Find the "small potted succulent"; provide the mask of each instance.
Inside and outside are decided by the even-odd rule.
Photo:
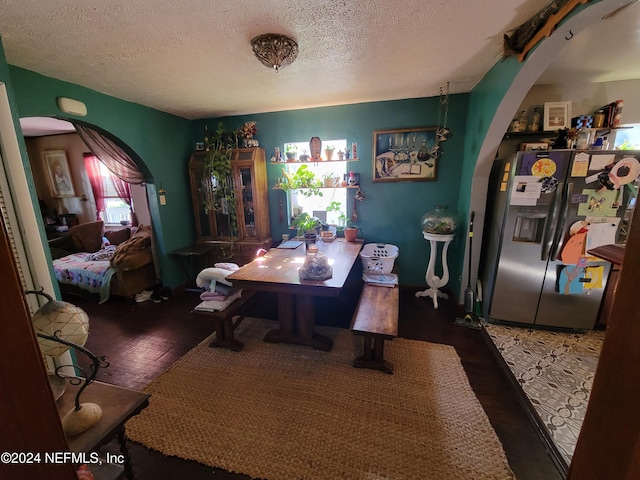
[[[285,154],[288,162],[294,162],[296,161],[297,153],[297,149],[296,145],[292,144],[287,144],[285,147]]]
[[[334,182],[335,175],[331,172],[332,173],[327,173],[322,175],[323,183],[324,187],[334,187],[335,181]]]
[[[325,148],[325,160],[327,161],[331,161],[333,157],[334,149],[335,149],[333,145],[327,145]]]

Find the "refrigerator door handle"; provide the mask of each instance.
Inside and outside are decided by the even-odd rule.
[[[549,258],[549,254],[552,248],[555,234],[555,226],[558,220],[558,214],[561,204],[562,196],[557,192],[562,191],[564,185],[561,181],[554,192],[553,202],[553,207],[551,213],[551,217],[547,219],[547,223],[545,227],[543,238],[541,254],[541,260],[546,262]]]
[[[551,259],[554,260],[558,257],[559,253],[563,247],[566,234],[565,230],[567,218],[569,210],[569,200],[572,195],[573,183],[569,182],[563,196],[562,215],[562,219],[558,229],[554,243],[554,246],[552,250]]]

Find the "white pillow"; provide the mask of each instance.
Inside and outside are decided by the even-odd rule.
[[[214,266],[215,267],[223,269],[232,271],[236,271],[240,268],[237,264],[233,263],[215,263]]]
[[[211,290],[212,283],[214,287],[216,282],[222,283],[228,286],[233,286],[231,282],[225,279],[227,276],[233,273],[232,271],[220,268],[211,267],[203,270],[199,273],[196,279],[196,285],[207,290]]]

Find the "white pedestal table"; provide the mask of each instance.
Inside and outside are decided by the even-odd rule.
[[[425,277],[427,283],[430,288],[426,290],[414,293],[416,297],[428,296],[432,298],[434,304],[434,308],[438,309],[438,296],[447,299],[448,295],[438,290],[449,282],[449,270],[447,260],[447,254],[449,245],[455,237],[455,234],[434,234],[423,232],[424,238],[430,242],[430,257]],[[442,243],[441,257],[442,273],[441,277],[435,275],[435,269],[439,243]]]

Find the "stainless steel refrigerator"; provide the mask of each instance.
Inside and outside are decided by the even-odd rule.
[[[491,176],[481,258],[480,277],[483,288],[483,312],[485,316],[498,321],[576,329],[592,329],[597,318],[610,269],[610,263],[580,253],[597,244],[620,243],[620,233],[624,228],[625,213],[635,198],[632,183],[615,188],[622,174],[626,184],[631,176],[637,174],[637,160],[628,159],[615,168],[625,156],[640,160],[640,151],[594,151],[552,150],[522,152],[507,160],[496,160]],[[627,163],[633,167],[630,172]]]

